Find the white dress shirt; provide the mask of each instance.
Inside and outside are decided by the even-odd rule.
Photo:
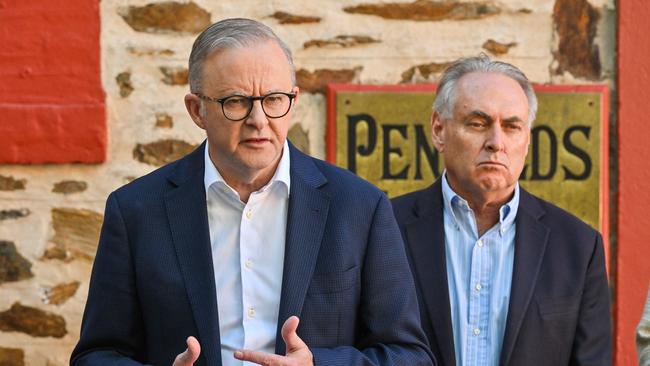
[[[245,364],[233,357],[234,350],[249,349],[274,353],[282,283],[290,178],[290,164],[288,144],[285,140],[282,157],[274,175],[267,185],[250,195],[247,203],[242,202],[237,192],[227,184],[210,159],[206,142],[204,179],[206,194],[208,219],[217,297],[222,366],[240,366]],[[213,345],[201,345],[208,348]]]

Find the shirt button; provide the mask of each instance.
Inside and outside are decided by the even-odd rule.
[[[479,328],[476,328],[473,330],[473,334],[477,336],[480,335],[481,332]]]
[[[483,245],[483,241],[479,239],[477,242],[477,245],[480,247],[484,246]]]
[[[253,211],[249,209],[246,213],[246,215],[247,219],[251,219],[253,215],[252,212]]]
[[[249,269],[252,268],[253,264],[253,261],[251,259],[247,259],[245,262],[245,267]]]
[[[505,234],[506,229],[505,228],[501,228],[500,231],[500,232],[502,235]]]
[[[483,288],[482,287],[480,283],[477,283],[475,287],[476,290],[479,291]]]
[[[248,316],[251,318],[255,317],[255,312],[256,314],[254,307],[250,307],[248,310]]]

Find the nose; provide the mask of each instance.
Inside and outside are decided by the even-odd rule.
[[[252,108],[250,113],[248,117],[246,118],[245,123],[257,129],[261,129],[268,124],[268,120],[264,111],[260,100],[255,100],[257,101],[253,101]]]
[[[505,145],[504,146],[505,141],[504,140],[505,136],[503,131],[499,124],[494,124],[488,133],[485,143],[485,147],[487,151],[493,152],[497,152],[503,150]]]

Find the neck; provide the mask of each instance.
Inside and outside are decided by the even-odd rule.
[[[479,237],[492,227],[499,222],[500,216],[500,208],[510,200],[513,196],[515,187],[510,187],[504,190],[496,191],[464,190],[459,188],[460,185],[452,183],[452,179],[448,179],[449,186],[460,196],[467,201],[475,216]]]
[[[210,156],[211,159],[214,165],[226,183],[237,192],[242,202],[246,203],[252,193],[259,190],[270,182],[279,164],[279,159],[268,167],[261,170],[245,169],[241,167],[228,167],[219,164]]]

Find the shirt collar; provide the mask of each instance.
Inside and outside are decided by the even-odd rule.
[[[459,223],[458,218],[455,213],[454,207],[460,209],[470,209],[469,205],[466,200],[457,194],[450,186],[447,179],[447,174],[445,169],[442,176],[442,189],[444,209],[446,213],[451,215],[452,220],[458,225]],[[519,183],[517,182],[515,186],[513,197],[499,209],[500,215],[499,222],[500,224],[501,234],[513,224],[518,210],[520,191]]]
[[[290,189],[290,156],[288,142],[286,139],[283,146],[282,156],[274,174],[270,181],[265,186],[260,189],[260,191],[264,191],[270,187],[277,183],[283,184],[286,188],[287,196],[289,195]],[[225,181],[210,158],[209,153],[209,143],[206,139],[204,154],[204,180],[205,192],[207,193],[212,185],[216,183],[220,183],[234,191]]]

